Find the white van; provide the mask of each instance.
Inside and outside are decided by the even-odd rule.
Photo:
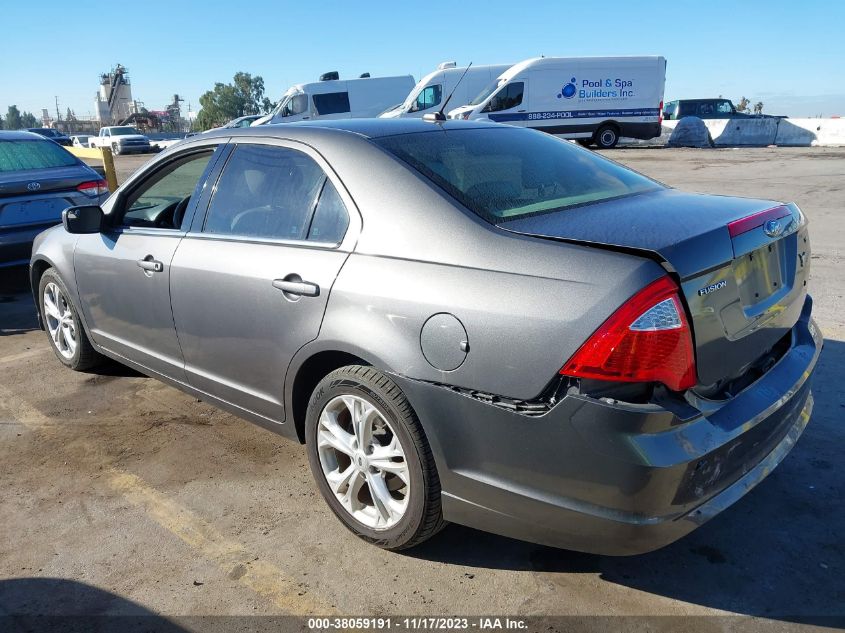
[[[414,78],[410,75],[387,77],[370,77],[366,75],[356,79],[339,80],[337,72],[323,74],[320,81],[295,85],[287,90],[277,106],[266,120],[259,119],[253,125],[269,122],[274,123],[283,123],[307,120],[357,118],[376,117],[387,108],[402,101],[414,85]]]
[[[462,119],[484,119],[541,130],[602,148],[613,148],[621,137],[648,139],[660,136],[666,64],[665,58],[658,56],[635,57],[531,58],[511,67],[467,105],[450,111],[448,117]]]
[[[401,105],[380,115],[383,118],[416,117],[421,118],[427,113],[439,110],[446,99],[452,94],[449,104],[456,105],[467,103],[482,89],[511,67],[512,64],[461,67],[457,67],[456,62],[443,62],[433,71],[419,81]]]

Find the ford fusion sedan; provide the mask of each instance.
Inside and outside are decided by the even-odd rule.
[[[99,175],[57,144],[35,133],[0,131],[0,267],[29,264],[33,239],[38,233],[61,222],[61,213],[64,208],[75,205],[94,204],[104,201],[108,193],[106,182]]]
[[[792,203],[682,193],[545,133],[487,123],[379,119],[234,129],[193,137],[165,152],[134,175],[101,207],[81,206],[65,211],[64,225],[40,235],[34,249],[30,274],[41,320],[59,360],[74,370],[92,369],[105,355],[304,444],[317,487],[340,522],[365,540],[390,550],[414,546],[452,522],[553,546],[617,555],[646,552],[678,539],[742,497],[783,460],[808,423],[813,403],[809,384],[822,344],[807,290],[810,256],[807,220]]]

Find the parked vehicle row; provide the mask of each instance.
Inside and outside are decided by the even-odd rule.
[[[41,321],[59,361],[75,370],[90,369],[107,356],[304,444],[317,485],[333,513],[358,536],[388,550],[410,547],[432,536],[448,521],[544,544],[604,554],[635,554],[674,542],[738,500],[778,466],[803,432],[813,407],[810,382],[822,345],[807,289],[811,257],[806,217],[792,203],[682,193],[549,134],[484,121],[367,119],[228,129],[185,139],[142,167],[105,202],[66,209],[63,224],[37,237],[29,270]],[[530,102],[545,79],[518,69],[490,92],[490,98],[522,81]]]
[[[445,116],[448,105],[448,117],[466,120],[486,120],[535,129],[605,148],[613,148],[621,137],[648,139],[659,136],[665,80],[666,60],[661,57],[598,57],[594,58],[532,58],[516,64],[458,67],[455,62],[444,62],[408,90],[412,77],[363,78],[341,81],[335,73],[324,75],[319,82],[291,86],[273,112],[252,122],[253,126],[309,120],[371,117],[380,112],[382,118],[422,117],[428,115]]]

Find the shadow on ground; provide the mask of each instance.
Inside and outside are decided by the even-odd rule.
[[[0,629],[5,632],[32,631],[55,631],[87,633],[93,631],[128,633],[154,631],[168,633],[183,633],[186,629],[136,603],[111,593],[84,583],[58,578],[20,578],[0,580]]]
[[[841,422],[845,409],[842,374],[845,363],[845,343],[833,339],[825,344],[813,385],[816,404],[810,424],[792,452],[771,475],[743,499],[694,533],[659,551],[635,557],[605,557],[533,545],[453,525],[427,543],[406,553],[410,556],[446,563],[488,568],[539,571],[543,582],[560,585],[562,595],[568,587],[567,573],[596,573],[604,581],[695,604],[747,615],[845,627],[845,493],[841,456],[845,443],[845,427]]]

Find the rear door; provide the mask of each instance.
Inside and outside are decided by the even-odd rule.
[[[284,420],[283,387],[285,372],[294,353],[318,334],[331,287],[349,253],[361,223],[344,188],[323,159],[306,145],[272,140],[257,142],[251,139],[235,145],[216,184],[205,218],[198,216],[173,259],[171,283],[173,315],[184,356],[187,379],[195,388],[276,422]]]

